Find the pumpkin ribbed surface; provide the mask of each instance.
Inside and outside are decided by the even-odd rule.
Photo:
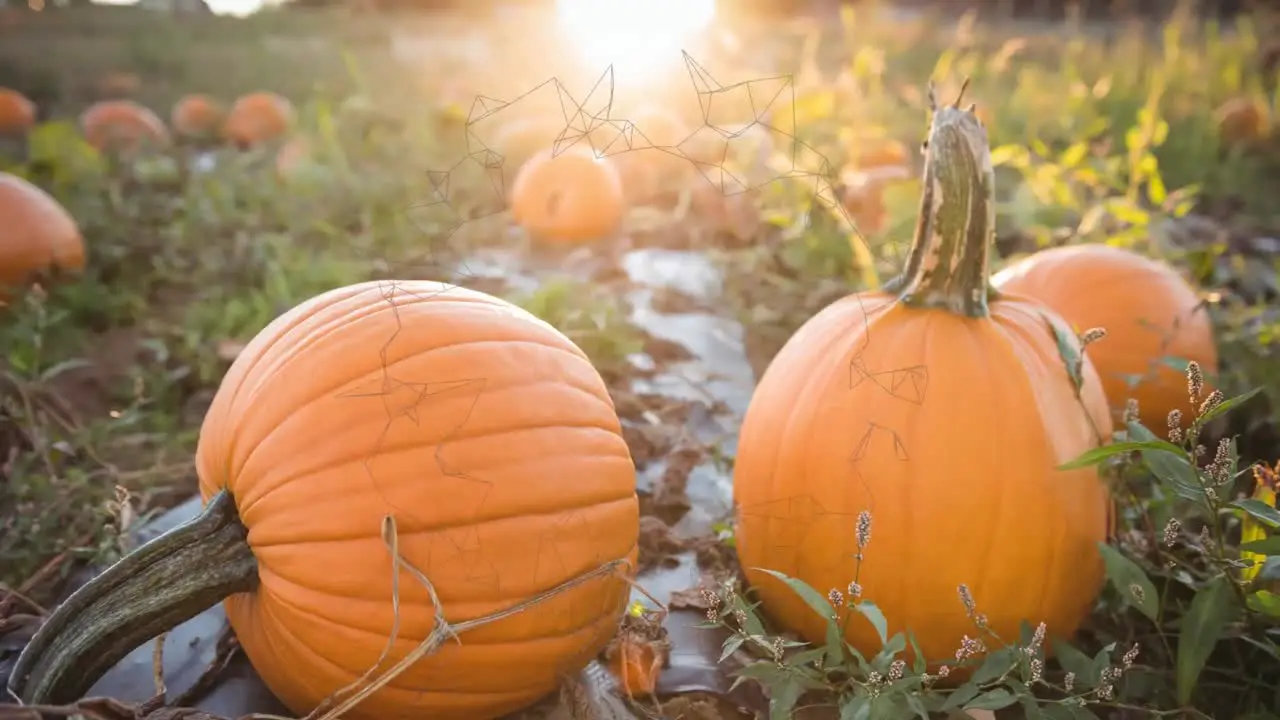
[[[1001,291],[1033,298],[1053,308],[1079,331],[1104,326],[1108,335],[1089,347],[1088,354],[1098,371],[1114,414],[1119,415],[1130,397],[1138,401],[1140,420],[1151,430],[1163,436],[1170,410],[1179,409],[1187,419],[1195,415],[1187,394],[1185,374],[1163,360],[1167,358],[1198,362],[1205,372],[1217,373],[1218,357],[1210,319],[1194,289],[1172,267],[1125,249],[1099,244],[1088,244],[1054,248],[1038,252],[996,274],[992,280]],[[1130,379],[1142,379],[1130,387]]]
[[[112,150],[133,151],[144,145],[163,146],[169,143],[169,132],[162,120],[148,108],[131,100],[104,100],[93,104],[81,114],[80,123],[87,142],[99,150]]]
[[[31,128],[36,123],[36,107],[26,96],[12,89],[0,87],[0,134],[15,134],[25,132]]]
[[[199,94],[190,94],[179,99],[171,109],[170,124],[177,133],[190,136],[203,135],[215,132],[225,116],[225,110],[219,102],[210,96]]]
[[[734,475],[738,557],[766,612],[783,627],[820,646],[826,642],[827,619],[766,569],[800,579],[822,594],[859,584],[861,597],[882,610],[890,635],[911,631],[925,660],[935,665],[954,662],[964,637],[983,637],[959,596],[964,585],[995,634],[1016,640],[1022,623],[1045,623],[1049,638],[1068,637],[1078,629],[1103,584],[1104,568],[1098,545],[1111,531],[1112,504],[1095,468],[1057,469],[1111,438],[1112,426],[1099,377],[1065,321],[1047,306],[1030,300],[1002,298],[990,292],[989,253],[995,237],[994,174],[985,130],[972,111],[936,103],[931,90],[931,114],[915,237],[902,274],[879,291],[847,296],[814,315],[789,339],[761,377],[741,426]],[[882,647],[873,625],[852,611],[843,635],[868,658]],[[860,538],[859,519],[864,511],[870,517],[870,537]]]
[[[615,165],[606,158],[598,158],[589,147],[574,145],[556,152],[548,148],[536,154],[520,167],[512,184],[510,192],[511,217],[533,237],[553,242],[572,243],[596,240],[612,235],[620,228],[627,210],[622,180]]]
[[[581,350],[551,326],[509,303],[482,293],[424,281],[365,283],[324,293],[278,318],[253,340],[228,371],[205,421],[196,455],[204,498],[225,487],[235,498],[260,568],[260,589],[228,599],[226,609],[246,654],[272,690],[295,712],[303,714],[374,666],[392,630],[392,560],[380,536],[383,515],[395,515],[401,554],[432,580],[451,623],[488,615],[622,557],[635,561],[639,521],[634,467],[606,386]],[[350,720],[399,718],[484,719],[522,708],[557,688],[559,672],[573,672],[602,649],[615,630],[630,590],[620,577],[589,581],[520,614],[469,632],[409,669],[346,715]],[[407,572],[400,579],[400,638],[383,669],[418,645],[434,625],[427,591]]]
[[[247,94],[237,99],[227,113],[222,128],[222,134],[225,139],[242,147],[247,147],[276,139],[288,133],[295,121],[296,114],[292,103],[286,98],[271,92],[260,91]]]
[[[981,321],[897,305],[891,296],[872,294],[838,300],[808,321],[777,355],[763,375],[742,426],[734,480],[739,516],[736,541],[741,562],[769,612],[813,642],[823,643],[824,621],[808,611],[796,593],[751,568],[767,568],[803,579],[822,593],[855,581],[855,521],[862,509],[872,513],[874,529],[857,577],[865,598],[884,610],[891,634],[912,628],[926,658],[943,661],[956,651],[964,634],[976,634],[957,596],[958,585],[967,583],[995,633],[1016,639],[1021,621],[1044,621],[1052,635],[1073,633],[1090,608],[1104,575],[1095,544],[1107,538],[1109,498],[1093,467],[1061,473],[1053,469],[1096,445],[1090,424],[1072,396],[1040,306],[1015,302],[993,302],[990,319]],[[1084,400],[1094,421],[1107,437],[1111,427],[1097,374],[1086,364]],[[852,621],[846,634],[857,647],[874,654],[879,643],[868,622]]]
[[[0,172],[0,215],[4,224],[3,238],[0,242],[0,297],[5,287],[26,283],[34,273],[54,267],[72,272],[82,270],[85,264],[85,249],[77,223],[58,201],[42,189],[20,177]]]

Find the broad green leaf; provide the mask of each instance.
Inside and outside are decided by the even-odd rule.
[[[1280,556],[1280,535],[1276,535],[1260,540],[1242,544],[1239,548],[1242,551],[1268,556]]]
[[[1252,517],[1272,528],[1280,528],[1280,511],[1257,499],[1247,498],[1230,503],[1229,507],[1240,509]]]
[[[1223,401],[1196,420],[1200,425],[1204,425],[1244,403],[1259,393],[1263,389],[1259,387],[1237,396],[1227,399]]]
[[[770,687],[769,712],[770,720],[791,720],[794,715],[794,708],[800,697],[804,693],[805,688],[798,678],[792,678]]]
[[[945,713],[961,709],[971,700],[975,698],[980,692],[980,688],[973,682],[969,681],[954,690],[948,695],[946,700],[938,711]]]
[[[741,647],[747,636],[740,634],[734,634],[725,639],[722,649],[722,653],[718,662],[722,663],[737,650]]]
[[[1222,574],[1197,591],[1186,614],[1181,620],[1177,649],[1175,676],[1178,702],[1185,706],[1189,704],[1201,672],[1209,656],[1216,645],[1224,629],[1236,612],[1235,599],[1229,578]]]
[[[1280,595],[1267,590],[1258,590],[1249,595],[1246,599],[1248,608],[1254,612],[1274,618],[1280,618]]]
[[[1057,470],[1071,470],[1098,464],[1110,457],[1124,453],[1147,450],[1159,450],[1183,456],[1184,451],[1177,446],[1161,439],[1144,441],[1129,441],[1113,443],[1095,448],[1087,451],[1075,459],[1058,467]]]
[[[842,631],[837,622],[828,622],[826,630],[826,641],[823,650],[825,667],[834,668],[842,666],[844,662],[844,650],[845,644]]]
[[[998,710],[1009,706],[1017,702],[1018,698],[1008,690],[998,686],[978,696],[964,705],[964,710]]]
[[[913,632],[908,630],[906,634],[908,639],[909,645],[912,651],[914,658],[912,665],[914,673],[918,675],[923,674],[927,669],[927,660],[924,656]]]
[[[888,629],[887,620],[882,611],[873,602],[867,601],[861,601],[855,604],[855,609],[873,625],[883,646],[888,640]]]
[[[869,697],[865,695],[851,695],[841,699],[839,707],[840,712],[839,716],[840,720],[870,720],[871,702]]]
[[[998,678],[1012,667],[1017,661],[1016,653],[1021,651],[1017,648],[1004,648],[997,651],[988,652],[983,660],[983,662],[970,678],[972,682],[982,685],[990,682]]]
[[[1076,685],[1084,689],[1090,689],[1096,685],[1097,678],[1093,678],[1093,663],[1092,659],[1068,643],[1061,641],[1051,641],[1054,652],[1054,658],[1065,671],[1072,673],[1076,676]]]
[[[1144,570],[1114,547],[1101,541],[1098,545],[1103,557],[1107,576],[1113,586],[1125,600],[1154,622],[1158,621],[1159,609],[1157,592]],[[1133,591],[1134,587],[1140,588],[1141,597],[1136,596]]]
[[[770,575],[780,580],[790,588],[815,612],[821,617],[830,621],[836,613],[835,609],[826,596],[820,593],[802,580],[796,579],[779,572],[762,568],[753,568]]]
[[[929,710],[924,703],[916,693],[910,693],[905,696],[908,707],[913,711],[920,720],[930,720]]]

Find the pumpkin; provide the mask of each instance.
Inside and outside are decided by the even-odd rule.
[[[36,107],[26,96],[14,90],[0,87],[0,134],[19,134],[27,132],[36,124]]]
[[[902,143],[892,140],[888,140],[858,153],[854,166],[858,168],[872,168],[909,166],[911,162],[911,153]]]
[[[1265,135],[1267,127],[1266,110],[1255,99],[1247,97],[1238,97],[1227,101],[1214,112],[1220,136],[1227,145],[1233,145],[1255,141]]]
[[[1205,372],[1217,373],[1218,359],[1211,321],[1195,290],[1172,267],[1129,250],[1100,243],[1058,247],[1038,252],[1001,270],[993,279],[1000,291],[1029,297],[1050,306],[1079,330],[1102,326],[1108,333],[1106,338],[1090,348],[1089,352],[1114,412],[1118,418],[1130,397],[1137,400],[1141,423],[1163,436],[1170,410],[1179,409],[1186,418],[1195,417],[1188,395],[1185,374],[1164,361],[1170,358],[1198,362]]]
[[[295,177],[299,171],[312,162],[313,152],[311,141],[304,137],[294,137],[289,140],[277,150],[275,158],[275,166],[277,177],[284,179]]]
[[[603,158],[597,158],[587,145],[574,145],[557,154],[550,149],[539,152],[520,168],[511,186],[509,199],[512,218],[534,238],[556,242],[572,243],[588,241],[610,236],[620,228],[626,209],[622,183],[614,164]]]
[[[0,217],[4,218],[4,236],[0,246],[0,299],[7,297],[6,290],[30,282],[34,275],[49,270],[79,272],[85,265],[85,251],[81,234],[76,222],[57,200],[40,188],[18,176],[0,172]]]
[[[145,146],[162,147],[170,142],[169,133],[163,121],[147,107],[130,100],[104,100],[91,105],[81,115],[80,124],[87,142],[101,151],[133,152]]]
[[[132,97],[137,94],[141,88],[141,80],[139,76],[133,73],[116,71],[108,73],[101,77],[97,84],[97,91],[100,97],[107,99]]]
[[[633,204],[643,204],[655,200],[661,191],[677,180],[688,180],[692,165],[679,148],[681,143],[691,132],[678,117],[657,107],[647,106],[628,118],[631,123],[630,140],[629,146],[625,137],[616,141],[610,148],[610,159],[617,165],[628,200]]]
[[[534,604],[451,638],[342,715],[349,720],[438,719],[483,720],[521,709],[555,690],[561,673],[574,674],[608,645],[623,616],[630,588],[621,568],[637,560],[639,516],[634,466],[606,385],[583,352],[554,327],[506,301],[475,291],[428,281],[372,282],[335,289],[300,304],[271,323],[240,352],[225,376],[202,425],[195,459],[205,513],[113,566],[54,613],[14,667],[12,689],[27,702],[70,699],[87,689],[95,674],[156,633],[160,618],[179,622],[221,595],[239,643],[266,684],[299,718],[376,666],[383,671],[421,644],[438,624],[436,612],[455,628],[538,598]],[[378,661],[396,625],[393,556],[386,544],[398,550],[398,638],[384,663]],[[174,581],[158,585],[145,580],[163,572]]]
[[[478,137],[483,146],[501,155],[503,169],[507,178],[512,178],[526,162],[541,152],[556,148],[566,150],[574,139],[572,132],[566,133],[566,124],[563,119],[542,114],[532,114],[502,121],[488,137]],[[482,145],[473,142],[471,149],[475,151],[482,149]],[[578,143],[588,145],[587,138],[581,138]],[[562,134],[565,139],[556,145]]]
[[[174,131],[181,135],[197,137],[209,136],[215,133],[225,117],[225,110],[217,100],[207,95],[199,94],[188,94],[177,100],[171,111],[170,120]]]
[[[1099,543],[1107,538],[1111,504],[1095,468],[1057,470],[1110,436],[1112,427],[1099,379],[1087,357],[1076,366],[1080,345],[1064,320],[1045,305],[990,293],[987,258],[994,241],[993,171],[986,133],[972,112],[948,106],[934,109],[925,161],[920,213],[904,272],[880,290],[846,296],[814,315],[788,340],[761,376],[742,423],[733,480],[738,557],[762,607],[778,625],[822,646],[828,622],[768,569],[802,580],[824,595],[857,583],[862,597],[882,609],[890,635],[910,629],[930,666],[953,659],[964,637],[980,634],[958,596],[961,584],[970,587],[991,631],[1016,639],[1023,621],[1044,622],[1051,636],[1070,635],[1087,615],[1104,579]],[[873,625],[855,614],[843,627],[847,641],[869,658],[882,647]],[[1078,398],[1071,370],[1077,367],[1082,381]]]
[[[295,119],[295,112],[292,104],[288,99],[271,92],[260,91],[247,94],[237,99],[227,114],[222,127],[223,138],[241,147],[245,148],[274,140],[286,134],[293,126]]]

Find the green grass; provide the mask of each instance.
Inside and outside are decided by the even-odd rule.
[[[375,276],[447,278],[448,262],[482,245],[506,242],[496,233],[445,232],[459,217],[419,206],[433,191],[427,169],[448,167],[463,153],[459,118],[441,103],[451,77],[463,93],[509,96],[559,72],[581,88],[598,73],[573,70],[559,57],[535,64],[536,42],[519,42],[520,29],[504,29],[509,55],[481,69],[450,59],[406,65],[393,56],[393,33],[451,33],[446,21],[270,11],[246,20],[169,18],[131,9],[95,8],[33,16],[0,38],[0,82],[25,91],[49,114],[4,167],[49,189],[80,222],[91,256],[85,276],[21,297],[0,321],[0,451],[0,584],[46,600],[75,559],[109,561],[121,553],[120,528],[190,492],[195,474],[190,461],[204,408],[238,348],[282,311],[324,290]],[[864,7],[818,35],[765,28],[752,45],[795,73],[796,134],[836,167],[889,138],[914,148],[924,134],[924,82],[933,78],[948,98],[969,77],[969,96],[985,111],[999,169],[1001,244],[1026,250],[1063,237],[1131,246],[1183,266],[1213,300],[1228,397],[1259,387],[1263,398],[1231,412],[1244,488],[1251,463],[1275,461],[1280,372],[1270,357],[1280,336],[1280,317],[1260,289],[1277,286],[1275,255],[1247,254],[1215,238],[1184,237],[1189,212],[1207,216],[1222,230],[1255,238],[1280,229],[1280,148],[1271,137],[1232,145],[1220,137],[1215,110],[1241,95],[1273,105],[1257,67],[1261,31],[1245,21],[1229,29],[1174,21],[1160,31],[1122,26],[1109,42],[1077,28],[931,22],[888,24]],[[1257,589],[1228,583],[1241,523],[1223,501],[1178,499],[1165,475],[1190,469],[1185,449],[1163,449],[1169,458],[1111,459],[1109,472],[1130,491],[1108,591],[1078,648],[1037,671],[1048,683],[1032,683],[1034,653],[995,653],[959,695],[924,691],[920,669],[893,666],[894,657],[827,659],[800,649],[779,666],[768,657],[747,674],[783,698],[809,688],[859,718],[875,710],[954,709],[981,697],[985,706],[1019,705],[1028,718],[1097,717],[1074,700],[1158,708],[1167,715],[1237,717],[1278,704],[1253,678],[1280,679],[1279,609]],[[910,180],[888,188],[884,229],[859,237],[794,184],[774,183],[760,197],[769,226],[749,243],[714,249],[730,271],[726,312],[740,313],[768,356],[811,314],[834,297],[891,277],[910,234],[920,189]],[[142,81],[138,99],[162,114],[185,92],[207,92],[226,100],[257,88],[281,92],[298,104],[301,128],[318,146],[318,165],[289,183],[275,177],[272,149],[224,155],[216,170],[196,173],[185,150],[136,162],[104,161],[83,144],[73,123],[104,72],[136,73]],[[644,344],[619,298],[602,288],[565,279],[531,294],[495,289],[561,328],[609,375]],[[1139,642],[1142,659],[1109,701],[1099,693],[1099,672]],[[1133,538],[1158,531],[1177,516],[1187,536],[1158,558],[1138,552]],[[754,611],[731,628],[738,644],[770,650],[774,637]],[[712,68],[719,80],[736,83],[764,59],[751,57]],[[682,81],[657,95],[692,119],[693,93]],[[483,197],[468,185],[451,203],[464,217],[482,213]],[[1204,620],[1205,640],[1185,639],[1187,613]],[[1197,540],[1200,526],[1224,533],[1216,545]],[[722,594],[716,601],[747,612],[741,594]],[[1151,588],[1139,603],[1124,594],[1134,584]],[[1207,657],[1200,673],[1186,669],[1192,655]],[[1144,603],[1159,597],[1157,623]],[[1035,690],[1043,707],[1022,699]]]

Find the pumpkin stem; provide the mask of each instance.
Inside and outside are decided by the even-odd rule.
[[[885,291],[898,294],[900,301],[913,306],[942,308],[971,317],[988,316],[988,297],[994,294],[989,281],[989,255],[995,229],[994,176],[986,131],[971,109],[959,108],[960,97],[955,104],[939,106],[930,85],[929,100],[933,115],[925,147],[925,159],[920,208],[913,242],[903,274],[884,287]]]
[[[213,497],[199,516],[144,544],[76,591],[47,618],[20,656],[13,669],[8,690],[25,704],[63,704],[78,701],[101,676],[137,647],[216,604],[231,594],[254,590],[258,584],[257,562],[247,543],[247,531],[241,523],[232,497],[223,490]]]

